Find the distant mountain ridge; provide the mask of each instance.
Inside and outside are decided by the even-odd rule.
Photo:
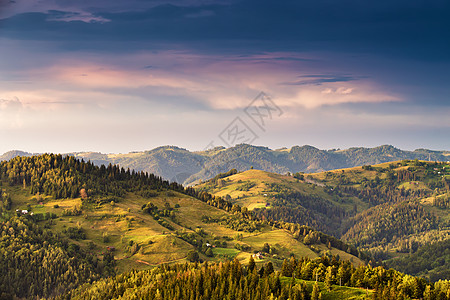
[[[419,149],[412,151],[402,150],[390,145],[384,145],[372,148],[357,147],[341,150],[337,149],[323,150],[307,145],[273,150],[266,147],[241,144],[229,148],[219,147],[205,151],[196,151],[192,152],[176,146],[161,146],[149,151],[137,152],[131,152],[127,154],[106,154],[95,152],[86,152],[68,153],[64,155],[72,155],[78,158],[92,161],[95,165],[107,164],[117,164],[122,167],[155,174],[166,179],[186,184],[191,184],[199,180],[206,180],[220,173],[225,172],[233,168],[242,171],[252,168],[280,174],[300,172],[317,172],[408,159],[413,159],[437,161],[450,161],[450,151],[437,151],[425,149]],[[14,150],[0,156],[0,161],[8,160],[16,156],[32,156],[32,153]]]
[[[0,161],[6,161],[18,156],[31,156],[34,154],[32,153],[26,152],[18,150],[13,150],[7,152],[2,155],[0,155]]]

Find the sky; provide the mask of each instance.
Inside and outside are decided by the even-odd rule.
[[[54,152],[97,151],[107,153],[125,153],[150,149],[163,145],[175,145],[192,150],[201,150],[215,146],[231,146],[243,142],[275,148],[309,144],[322,149],[376,146],[386,144],[409,150],[420,148],[450,151],[450,2],[445,0],[358,1],[354,0],[219,1],[173,0],[166,1],[140,0],[0,0],[0,153],[15,149],[33,152]]]

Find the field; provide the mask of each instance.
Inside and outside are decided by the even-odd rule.
[[[240,252],[240,251],[236,249],[226,248],[217,248],[219,247],[213,249],[213,251],[214,255],[217,256],[232,259],[237,256]]]

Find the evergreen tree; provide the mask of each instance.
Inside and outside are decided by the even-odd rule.
[[[274,272],[274,270],[272,262],[268,262],[265,266],[264,273],[264,277],[266,277]]]
[[[248,272],[251,273],[252,273],[255,268],[256,268],[256,264],[253,258],[253,256],[250,256],[248,267]]]

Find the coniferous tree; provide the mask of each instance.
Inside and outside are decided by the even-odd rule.
[[[254,262],[253,256],[250,256],[248,267],[248,272],[250,273],[254,272],[253,271],[256,267],[255,260]]]

